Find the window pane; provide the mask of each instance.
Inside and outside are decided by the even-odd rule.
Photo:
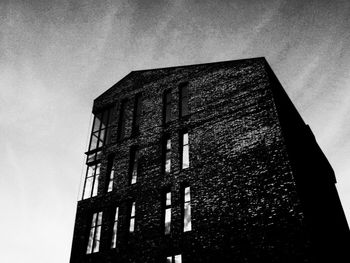
[[[94,132],[91,136],[93,137],[91,137],[91,141],[89,149],[90,151],[95,149],[97,148],[98,140],[98,132],[95,133]]]
[[[173,263],[172,258],[172,256],[171,256],[167,257],[167,258],[166,262],[169,263]]]
[[[171,192],[168,192],[166,195],[166,206],[170,206],[171,204]]]
[[[94,213],[93,216],[92,223],[91,227],[94,227],[96,225],[97,213]]]
[[[99,227],[96,227],[96,232],[94,241],[93,252],[98,252],[99,250],[100,242],[101,226],[97,226]]]
[[[104,129],[100,131],[100,137],[99,135],[98,146],[96,147],[102,147],[104,145],[104,141],[106,129]]]
[[[117,237],[117,233],[118,221],[117,221],[115,222],[114,223],[113,230],[113,234],[112,239],[111,248],[115,248],[116,246]]]
[[[85,199],[91,197],[91,194],[93,182],[94,177],[88,177],[87,179],[86,177],[85,187],[83,195],[83,199]]]
[[[99,174],[96,174],[94,179],[93,188],[92,196],[96,196],[98,192],[99,176]]]
[[[167,208],[169,209],[166,209],[165,214],[165,234],[169,234],[170,233],[171,223],[171,208]]]
[[[183,136],[183,145],[188,145],[188,133],[184,133]]]
[[[108,189],[107,191],[109,192],[113,190],[114,173],[114,168],[112,168],[112,171],[111,169],[109,180]]]
[[[184,193],[185,195],[184,196],[184,200],[185,202],[189,202],[190,200],[190,187],[185,187]]]
[[[135,202],[133,202],[131,212],[131,217],[134,217],[135,215]]]
[[[97,225],[101,225],[102,223],[102,212],[99,212],[98,215],[97,221]]]
[[[98,131],[100,129],[101,119],[101,114],[96,114],[94,118],[94,122],[93,131],[94,132]]]
[[[175,263],[182,263],[182,256],[180,255],[175,255]]]
[[[130,221],[130,226],[129,230],[130,232],[134,232],[134,230],[135,218],[131,218]]]
[[[185,203],[184,208],[184,229],[185,233],[187,231],[191,231],[191,207],[190,203]]]
[[[165,170],[166,173],[170,173],[171,169],[171,154],[172,153],[168,152],[166,154]]]
[[[182,161],[182,168],[185,169],[189,167],[189,147],[190,146],[187,145],[183,146]]]
[[[87,249],[86,253],[88,254],[92,253],[92,248],[93,240],[94,236],[95,228],[91,228],[90,231],[89,238],[88,242]]]

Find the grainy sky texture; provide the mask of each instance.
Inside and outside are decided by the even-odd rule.
[[[339,193],[348,218],[350,217],[350,1],[346,0],[290,0],[250,1],[244,0],[228,1],[152,0],[124,1],[82,0],[30,1],[2,0],[0,4],[0,139],[3,147],[0,160],[0,199],[1,215],[0,262],[10,262],[61,263],[69,260],[79,181],[84,169],[83,163],[93,99],[132,70],[265,56],[306,122],[310,124],[320,145],[336,172]]]

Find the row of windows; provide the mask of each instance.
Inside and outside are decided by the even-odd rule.
[[[102,147],[109,140],[110,134],[110,126],[111,108],[97,114],[95,114],[87,156],[87,166],[86,176],[84,181],[82,197],[84,199],[92,197],[97,195],[100,172]],[[142,108],[142,94],[136,94],[134,102],[132,134],[138,134],[139,130]],[[188,116],[188,85],[185,83],[179,86],[179,107],[180,117]],[[189,167],[189,152],[188,133],[186,132],[181,135],[180,141],[181,148],[180,152],[181,158],[181,168],[185,169]],[[172,118],[171,114],[172,110],[172,103],[171,90],[169,89],[164,92],[163,105],[163,121],[166,125]],[[125,107],[126,109],[127,100],[122,100],[120,108],[120,116],[118,126],[117,140],[122,140],[125,136],[125,121],[127,117]],[[165,143],[165,147],[163,147],[164,159],[163,171],[166,173],[170,173],[171,167],[171,141],[170,137],[167,137]],[[139,150],[134,147],[131,153],[131,158],[132,165],[130,166],[131,174],[130,183],[132,184],[136,183],[137,177],[139,154]],[[109,183],[107,189],[108,192],[112,191],[113,187],[114,173],[113,161],[109,160],[108,164]]]
[[[103,212],[97,212],[93,214],[92,219],[87,247],[86,254],[89,254],[99,252],[101,235],[102,222]],[[191,217],[191,200],[190,187],[186,186],[183,190],[183,231],[187,232],[192,230]],[[164,206],[165,212],[163,217],[164,227],[164,234],[168,236],[171,232],[172,219],[171,216],[172,206],[171,195],[171,191],[165,192],[164,199],[165,204]],[[119,213],[119,207],[116,207],[114,219],[113,224],[112,235],[110,247],[112,248],[116,248],[118,239],[117,235],[118,231]],[[129,223],[129,233],[133,233],[135,231],[136,217],[136,202],[132,202],[130,210]],[[167,262],[181,262],[181,255],[167,257]]]
[[[89,198],[98,195],[98,185],[100,177],[100,171],[101,163],[100,162],[88,165],[83,191],[83,199]],[[129,180],[130,184],[136,184],[139,171],[139,165],[140,151],[138,147],[134,146],[130,150]],[[182,132],[180,138],[180,149],[181,169],[185,169],[189,168],[190,164],[189,159],[189,143],[188,132]],[[162,166],[162,170],[166,173],[171,173],[171,156],[172,150],[170,137],[165,137],[163,149],[164,155]],[[107,168],[108,183],[107,188],[107,192],[111,192],[113,189],[113,183],[115,179],[115,168],[113,164],[114,160],[114,155],[110,155],[108,159]]]

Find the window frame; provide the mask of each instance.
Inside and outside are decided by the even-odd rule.
[[[133,185],[137,183],[140,171],[140,148],[136,145],[132,146],[131,146],[130,150],[129,173],[129,185]],[[134,171],[136,172],[135,177],[135,182],[134,179]],[[136,169],[135,167],[136,165]]]
[[[136,201],[132,201],[131,204],[129,216],[129,228],[128,232],[131,234],[134,233],[136,228],[135,229],[136,221]],[[133,225],[132,223],[133,221]]]
[[[137,136],[140,132],[140,124],[142,113],[142,93],[138,93],[137,95],[136,93],[134,100],[133,119],[132,130],[132,134],[133,136]]]
[[[189,134],[188,130],[182,130],[180,133],[180,148],[179,146],[180,152],[180,169],[182,170],[189,169],[190,167],[190,153]],[[188,161],[187,159],[188,166],[184,167],[184,152],[187,147],[187,151]],[[184,136],[185,138],[185,134],[187,134],[187,144],[183,144],[185,143]]]
[[[117,134],[117,141],[121,141],[125,139],[126,135],[126,116],[126,111],[128,100],[129,99],[125,98],[120,101],[119,115],[118,125]]]
[[[163,93],[163,125],[165,126],[171,122],[172,120],[172,90],[170,89],[165,89]],[[168,116],[167,112],[168,113],[169,111],[169,116]]]
[[[184,233],[193,231],[192,230],[192,199],[191,188],[189,184],[184,184],[183,183],[181,192],[182,194],[182,232]],[[189,223],[186,224],[186,211],[190,211],[189,212]],[[188,196],[188,200],[186,200],[186,190],[188,187],[189,192]],[[189,209],[188,210],[186,209],[186,205]],[[189,224],[189,228],[188,226]]]
[[[86,253],[87,255],[96,253],[100,251],[101,241],[101,237],[103,218],[103,211],[101,211],[93,213],[90,228],[89,226],[89,231]],[[95,251],[96,245],[97,244],[98,244],[96,250]]]
[[[163,154],[162,163],[162,170],[163,174],[169,174],[171,173],[172,157],[172,146],[171,135],[169,134],[164,134],[162,144],[162,150]],[[169,161],[169,171],[167,168],[167,161]],[[168,140],[170,144],[169,145],[170,147],[168,148]]]
[[[112,237],[111,240],[111,249],[115,249],[117,247],[118,239],[118,235],[119,217],[119,212],[120,208],[118,205],[115,209],[115,211],[113,219]]]
[[[169,236],[171,235],[172,223],[172,193],[170,188],[168,188],[164,190],[162,195],[163,211],[162,219],[163,223],[163,231],[162,231],[165,236]],[[167,228],[167,211],[169,211],[169,228]],[[168,195],[169,197],[169,203],[168,200]]]
[[[178,88],[179,96],[179,118],[181,119],[187,117],[189,114],[189,83],[187,82],[182,82],[184,83],[180,83]],[[185,114],[184,112],[185,110]]]
[[[106,188],[106,192],[112,192],[114,188],[115,173],[115,169],[114,164],[115,154],[110,154],[108,157],[107,162],[106,177],[107,181]]]

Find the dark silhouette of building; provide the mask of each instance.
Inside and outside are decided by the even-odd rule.
[[[82,200],[78,202],[70,262],[271,262],[342,262],[349,244],[349,228],[335,186],[336,180],[333,170],[317,144],[310,127],[305,124],[264,58],[254,58],[241,60],[147,70],[133,71],[97,98],[93,106],[94,120],[87,157],[87,170],[83,188]]]

